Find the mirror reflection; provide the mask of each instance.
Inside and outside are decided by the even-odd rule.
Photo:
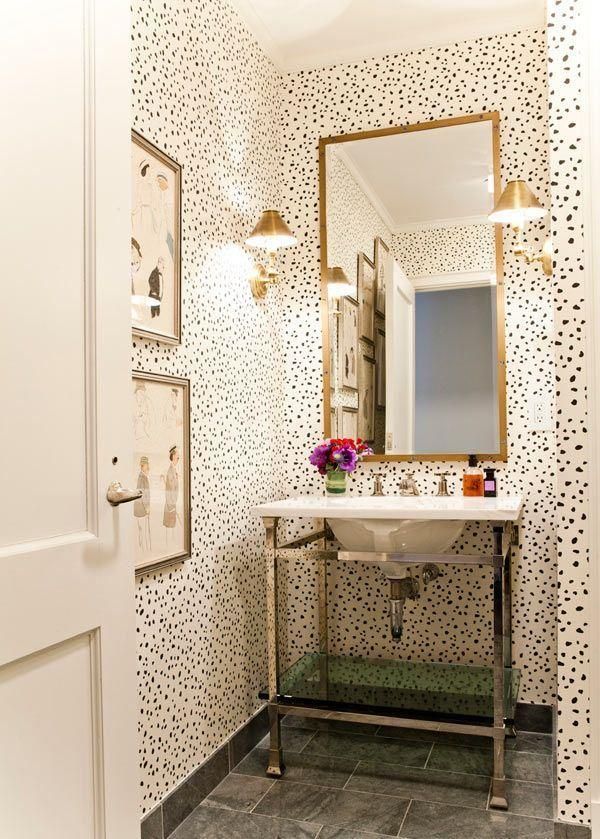
[[[505,446],[502,299],[501,237],[498,244],[495,226],[488,221],[499,183],[493,139],[497,115],[488,114],[447,122],[441,126],[324,140],[321,206],[325,216],[322,246],[323,276],[328,299],[329,375],[326,385],[330,436],[358,436],[370,441],[377,456],[464,455],[470,453],[500,457]]]

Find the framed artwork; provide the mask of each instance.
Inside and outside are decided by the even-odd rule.
[[[374,242],[375,284],[375,310],[380,316],[385,317],[386,284],[387,278],[390,271],[390,258],[389,247],[380,237],[376,237]]]
[[[142,497],[133,502],[134,521],[135,567],[136,574],[189,557],[191,548],[190,505],[190,413],[189,380],[142,372],[134,372],[132,383],[134,441],[134,472],[132,485],[142,490]]]
[[[366,355],[362,349],[359,355],[359,383],[358,416],[358,432],[357,436],[366,441],[372,442],[374,438],[375,373],[375,359]]]
[[[132,130],[132,150],[131,161],[132,171],[131,254],[130,270],[131,274],[132,328],[134,334],[173,344],[181,343],[181,166],[136,132]]]
[[[357,277],[359,312],[359,337],[373,344],[374,338],[374,305],[375,283],[374,264],[363,252],[358,253],[357,273]]]
[[[375,341],[376,386],[376,406],[379,410],[385,408],[386,402],[386,344],[385,331],[377,327]]]
[[[341,406],[341,437],[355,439],[359,436],[358,431],[358,408],[346,406]]]
[[[339,380],[342,387],[356,391],[358,387],[358,313],[359,309],[357,300],[349,297],[342,297],[340,303],[340,315],[338,322],[339,359],[338,363],[339,371]]]

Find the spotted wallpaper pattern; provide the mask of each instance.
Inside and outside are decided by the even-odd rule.
[[[357,253],[362,250],[370,260],[374,261],[374,237],[379,236],[391,247],[392,233],[340,157],[335,147],[329,146],[326,153],[327,195],[328,261],[330,266],[341,266],[352,283],[356,283],[357,267]]]
[[[183,341],[179,348],[135,338],[132,367],[191,379],[192,557],[185,563],[140,578],[136,590],[138,648],[140,781],[142,812],[146,812],[228,737],[259,705],[257,694],[266,679],[265,640],[265,587],[262,526],[248,511],[254,503],[283,494],[278,462],[283,395],[280,294],[272,289],[267,301],[256,303],[247,284],[250,260],[241,246],[263,208],[279,205],[280,149],[277,108],[281,79],[227,4],[221,0],[134,0],[132,12],[133,121],[135,128],[183,165]]]
[[[589,822],[590,813],[590,748],[588,675],[589,671],[589,652],[587,638],[590,603],[589,597],[588,456],[586,403],[585,286],[582,191],[582,146],[581,17],[583,4],[580,0],[548,0],[548,59],[550,158],[552,193],[552,233],[555,263],[553,283],[556,331],[557,467],[558,617],[558,715],[557,724],[558,818],[567,821]]]
[[[492,224],[475,224],[439,227],[419,230],[398,232],[393,235],[391,248],[394,256],[409,277],[421,277],[446,273],[451,273],[494,270],[496,259],[494,229]]]
[[[494,110],[500,111],[502,180],[523,176],[543,202],[549,202],[545,31],[525,31],[287,75],[283,102],[284,158],[284,212],[299,238],[299,245],[286,254],[284,294],[286,399],[284,421],[288,459],[286,494],[321,491],[323,481],[306,462],[310,448],[322,435],[322,349],[319,293],[318,141],[320,137]],[[556,555],[554,525],[554,503],[556,482],[554,433],[529,431],[529,395],[554,392],[553,306],[551,285],[537,266],[528,266],[510,256],[512,233],[506,232],[506,327],[508,390],[508,464],[498,463],[500,492],[524,492],[526,499],[520,550],[513,571],[514,663],[523,670],[521,699],[526,702],[551,703],[555,696],[556,661],[555,648]],[[490,578],[484,569],[454,569],[431,586],[421,600],[408,606],[401,655],[414,660],[489,662],[491,654]],[[387,587],[374,568],[339,568],[331,581],[330,638],[335,650],[397,657],[399,648],[389,637],[386,609]],[[383,472],[386,492],[395,492],[408,463],[363,464],[352,484],[351,492],[370,491],[373,472]],[[457,493],[464,463],[412,463],[421,492],[435,492],[435,471],[449,469],[451,490]],[[294,582],[290,605],[300,627],[311,622],[312,609],[300,575]],[[459,544],[489,544],[489,529],[466,530]],[[541,248],[546,228],[542,225],[528,229],[529,242]],[[308,648],[307,637],[298,641],[298,651]]]

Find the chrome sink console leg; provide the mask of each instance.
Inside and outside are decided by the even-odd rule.
[[[269,723],[269,746],[268,763],[266,771],[267,776],[275,778],[280,778],[283,774],[285,770],[281,742],[281,724],[278,706],[276,703],[269,703],[268,707]]]
[[[279,680],[279,656],[277,606],[277,533],[278,517],[264,517],[263,520],[266,530],[267,596],[267,630],[268,664],[269,702],[268,706],[270,742],[267,775],[271,777],[281,777],[284,771],[283,757],[282,753],[280,717],[278,708]]]
[[[328,594],[327,590],[328,578],[328,567],[326,558],[318,560],[318,617],[319,651],[320,656],[319,660],[320,676],[321,698],[327,700],[329,697],[329,671],[328,648],[328,612],[327,608]],[[323,550],[327,550],[327,534],[323,539]]]
[[[505,754],[505,710],[504,706],[505,688],[505,654],[504,633],[505,629],[504,612],[504,570],[503,539],[504,527],[494,526],[493,600],[493,624],[494,638],[493,693],[494,737],[493,773],[490,807],[501,809],[507,809],[504,760]]]
[[[510,540],[508,550],[505,558],[504,571],[504,665],[507,672],[511,672],[512,662],[512,552],[514,543],[515,527],[510,524]],[[514,719],[506,719],[507,736],[515,737]]]

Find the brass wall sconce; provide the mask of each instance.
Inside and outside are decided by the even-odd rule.
[[[333,299],[338,299],[347,296],[351,296],[356,293],[356,287],[352,285],[344,271],[341,267],[338,266],[327,269],[327,288],[329,296]]]
[[[255,264],[253,272],[250,277],[250,283],[253,296],[258,299],[265,298],[270,284],[275,284],[280,280],[276,267],[276,253],[279,248],[292,246],[297,244],[297,240],[277,210],[268,210],[263,212],[258,222],[245,243],[251,247],[267,250],[268,260],[267,268],[259,263]]]
[[[527,222],[543,218],[547,214],[548,210],[542,206],[525,181],[519,179],[508,182],[499,200],[488,218],[491,222],[510,225],[518,240],[512,249],[515,256],[524,258],[528,264],[540,261],[544,274],[552,276],[552,259],[553,255],[551,238],[547,239],[541,251],[535,253],[524,241],[524,229]]]

